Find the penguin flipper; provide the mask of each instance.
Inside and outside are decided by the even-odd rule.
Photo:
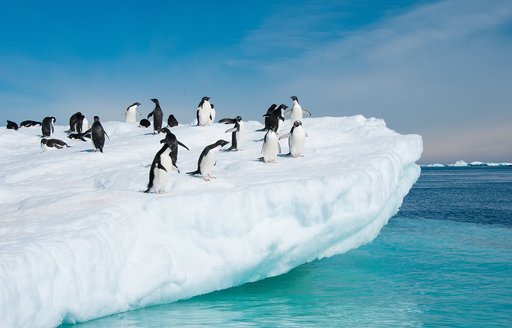
[[[157,162],[157,168],[163,170],[167,172],[166,168],[159,162]]]
[[[234,128],[231,128],[225,131],[225,133],[229,133],[236,132],[238,129],[236,127],[232,127]]]
[[[281,154],[282,150],[281,152],[281,147],[279,143],[278,144],[278,153]]]
[[[289,138],[290,137],[290,133],[286,133],[288,134],[285,134],[281,136],[280,136],[278,140],[280,140],[285,138]]]
[[[149,119],[152,115],[153,117],[154,112],[153,110],[152,112],[151,112],[147,115],[147,119]]]
[[[303,109],[302,110],[307,113],[308,113],[310,117],[312,116],[311,112],[307,111],[309,110]]]
[[[183,147],[187,149],[188,150],[190,149],[185,145],[179,141],[177,141],[178,144]]]

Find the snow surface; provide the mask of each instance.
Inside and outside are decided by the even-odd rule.
[[[201,127],[182,125],[171,129],[179,140],[189,147],[190,151],[180,147],[177,164],[181,171],[171,176],[167,194],[144,194],[147,185],[150,165],[164,135],[153,135],[151,130],[120,122],[103,122],[109,138],[102,153],[92,151],[93,143],[66,139],[65,126],[57,126],[53,138],[65,139],[73,148],[42,152],[40,146],[40,128],[0,129],[0,327],[49,327],[65,322],[84,321],[118,312],[166,302],[171,302],[284,273],[308,261],[345,252],[373,240],[390,217],[395,214],[420,172],[417,162],[422,152],[422,141],[419,135],[401,135],[387,128],[383,120],[356,116],[352,117],[305,119],[303,123],[308,135],[304,157],[295,158],[279,156],[276,163],[265,164],[259,160],[264,132],[254,132],[263,126],[258,122],[246,122],[247,137],[239,152],[219,152],[214,173],[217,179],[207,182],[184,173],[196,169],[199,155],[205,146],[221,138],[230,141],[224,123]],[[291,125],[287,121],[278,133],[288,133]],[[283,153],[288,151],[287,142],[281,142]]]

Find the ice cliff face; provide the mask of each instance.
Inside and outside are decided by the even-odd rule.
[[[422,139],[416,135],[400,135],[386,127],[383,120],[355,117],[305,119],[304,127],[308,134],[305,156],[300,158],[279,157],[276,164],[265,164],[259,160],[264,132],[253,132],[263,126],[256,122],[246,122],[247,138],[237,152],[219,152],[214,173],[217,179],[207,182],[183,173],[195,170],[199,155],[204,147],[220,138],[230,141],[226,125],[217,124],[207,127],[181,125],[172,129],[179,140],[189,147],[190,151],[180,148],[177,163],[182,173],[172,175],[166,194],[144,194],[151,162],[164,136],[120,122],[107,122],[103,124],[111,139],[105,146],[104,153],[92,153],[92,143],[70,140],[71,148],[41,153],[39,129],[0,130],[0,151],[3,155],[0,164],[0,326],[54,326],[64,322],[84,321],[117,312],[159,303],[170,302],[284,273],[308,261],[345,252],[373,240],[390,217],[396,213],[404,197],[419,176],[420,168],[415,163],[422,153]],[[55,137],[65,140],[65,127],[57,127]],[[288,152],[287,142],[280,142],[284,153]],[[281,129],[280,134],[290,132],[288,124]]]

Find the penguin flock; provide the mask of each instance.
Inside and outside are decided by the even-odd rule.
[[[279,140],[288,138],[289,154],[293,159],[304,155],[305,142],[308,135],[303,126],[303,118],[305,113],[311,116],[310,112],[302,108],[296,96],[291,96],[292,106],[290,110],[285,104],[271,104],[264,115],[264,128],[257,130],[265,133],[261,150],[260,160],[265,163],[275,163],[281,151]],[[159,141],[163,145],[154,156],[150,169],[146,193],[165,193],[170,175],[173,171],[180,173],[177,165],[178,145],[188,150],[187,146],[180,142],[170,129],[179,125],[174,115],[170,114],[167,120],[167,126],[163,127],[164,114],[158,99],[153,98],[154,108],[145,118],[139,121],[139,127],[148,128],[152,125],[154,134],[165,133],[165,138]],[[196,171],[186,172],[191,176],[200,174],[204,181],[210,181],[215,178],[212,174],[217,161],[217,155],[220,149],[230,143],[230,147],[224,151],[238,151],[244,139],[244,123],[240,115],[233,118],[222,118],[217,122],[232,126],[224,132],[231,135],[231,142],[220,139],[204,147],[198,159]],[[103,153],[105,142],[105,137],[110,138],[102,125],[98,116],[94,116],[94,120],[90,128],[86,117],[79,111],[70,116],[68,138],[85,141],[85,137],[91,139],[94,146],[94,150]],[[55,117],[49,116],[44,118],[41,122],[28,120],[21,122],[19,126],[15,122],[7,120],[7,129],[17,130],[21,127],[31,127],[40,125],[42,134],[41,146],[44,151],[51,148],[60,149],[71,147],[62,140],[50,138],[54,131]],[[216,112],[214,106],[210,101],[210,97],[204,96],[200,101],[196,109],[196,126],[205,128],[215,121]],[[137,110],[141,103],[135,102],[125,110],[125,121],[129,124],[136,124],[138,116]],[[289,132],[279,136],[278,131],[286,113],[290,113],[292,126]],[[152,122],[148,119],[152,118]]]

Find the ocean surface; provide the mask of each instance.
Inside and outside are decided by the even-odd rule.
[[[399,213],[392,218],[373,242],[344,254],[306,264],[280,276],[170,304],[151,307],[115,315],[76,325],[83,327],[357,327],[512,327],[512,167],[460,167],[454,168],[423,168],[420,178],[404,201]]]

